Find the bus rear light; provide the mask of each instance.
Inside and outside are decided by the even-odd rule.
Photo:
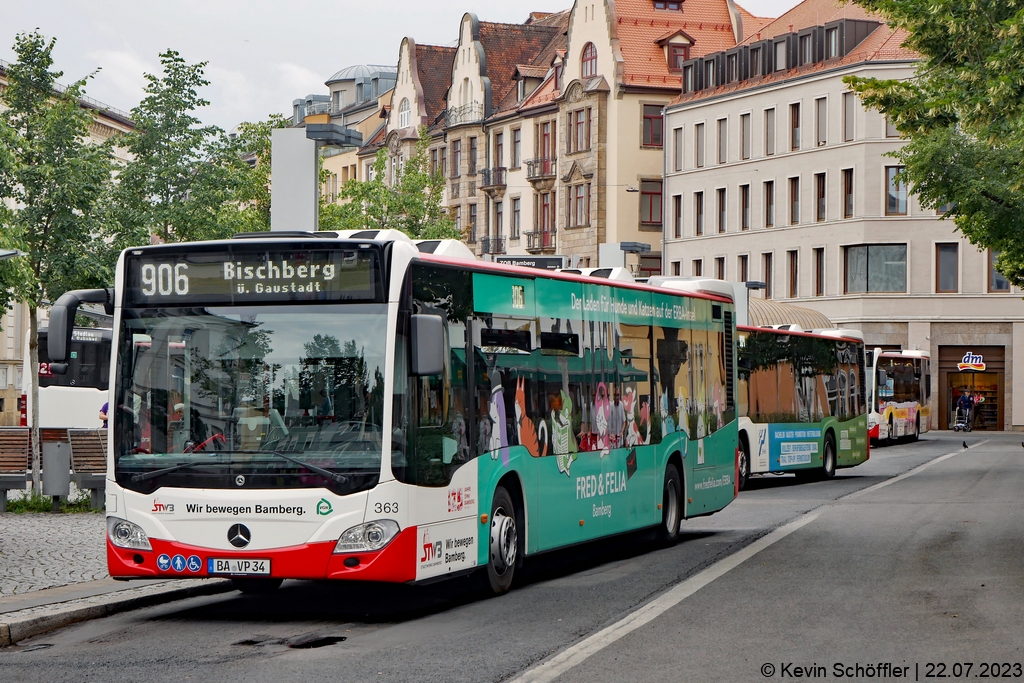
[[[112,544],[118,547],[142,550],[152,550],[148,537],[141,527],[129,521],[110,516],[107,521],[108,536]]]
[[[399,525],[392,520],[385,519],[369,522],[352,527],[342,533],[336,545],[334,552],[336,554],[358,552],[371,552],[380,550],[388,544],[400,531]]]

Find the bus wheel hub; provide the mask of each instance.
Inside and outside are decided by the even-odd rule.
[[[497,511],[492,518],[490,533],[490,555],[493,566],[500,573],[515,564],[517,549],[517,533],[514,519]]]

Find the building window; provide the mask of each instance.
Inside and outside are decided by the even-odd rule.
[[[752,78],[761,75],[762,63],[762,52],[761,48],[754,48],[750,50],[749,74]]]
[[[749,257],[746,255],[739,255],[737,261],[739,280],[741,282],[747,282],[749,278]]]
[[[590,146],[591,120],[591,108],[588,107],[569,112],[567,120],[568,127],[567,144],[567,153],[573,153],[588,150]]]
[[[495,230],[495,237],[501,237],[503,233],[503,202],[499,201],[494,202]]]
[[[816,110],[816,142],[817,146],[823,146],[827,144],[827,129],[828,125],[827,112],[827,98],[820,98],[815,100]]]
[[[468,205],[469,217],[470,241],[474,243],[477,239],[477,206],[473,204]]]
[[[845,248],[845,292],[850,293],[906,292],[907,257],[907,244],[853,245]]]
[[[513,238],[520,238],[521,220],[521,198],[511,198],[511,208],[512,212],[511,216],[510,235]]]
[[[800,220],[800,181],[799,177],[789,178],[789,192],[790,214],[790,224],[793,225],[799,224]]]
[[[662,105],[643,105],[643,146],[661,147],[663,144],[663,130]]]
[[[703,192],[696,192],[694,195],[695,221],[695,236],[701,236],[704,234],[704,197]]]
[[[772,253],[764,253],[762,256],[762,267],[763,279],[765,283],[764,296],[765,299],[769,299],[773,298],[773,257]]]
[[[725,280],[725,257],[715,257],[715,278],[721,280]]]
[[[478,150],[476,137],[469,137],[469,144],[468,173],[470,175],[475,175],[477,171],[477,152]]]
[[[896,126],[889,115],[885,117],[886,131],[886,137],[891,138],[897,138],[901,136]]]
[[[513,129],[511,132],[512,145],[511,150],[511,158],[510,160],[512,168],[519,168],[521,164],[521,129]]]
[[[682,64],[689,59],[689,46],[674,44],[668,44],[669,70],[673,72],[679,72],[682,68]]]
[[[462,227],[461,212],[461,207],[457,206],[454,213],[454,222],[456,231],[461,234],[463,229]]]
[[[438,168],[437,164],[438,160],[438,149],[431,149],[430,158],[430,175],[432,176],[436,175]]]
[[[936,244],[936,293],[956,293],[958,289],[958,244],[954,243]]]
[[[439,171],[443,178],[447,173],[447,147],[441,147],[439,151]]]
[[[904,166],[886,166],[887,192],[886,215],[907,215],[907,184],[901,180],[897,180],[898,175],[903,171]]]
[[[844,218],[851,218],[854,214],[854,184],[853,169],[845,169],[842,171],[843,179],[843,186],[844,200],[843,204]]]
[[[593,43],[588,43],[583,47],[581,62],[581,73],[583,78],[593,77],[597,75],[597,50]]]
[[[695,277],[699,277],[703,276],[703,259],[696,259],[692,261],[692,275]]]
[[[813,51],[812,36],[808,35],[799,37],[800,64],[805,65],[813,62]]]
[[[681,262],[675,260],[672,264],[672,276],[681,276]]]
[[[673,231],[674,237],[678,239],[682,237],[682,195],[673,195]]]
[[[494,137],[494,152],[493,165],[497,168],[503,167],[504,149],[504,136],[503,132],[497,132]]]
[[[814,296],[820,297],[824,295],[824,248],[813,248],[814,260]]]
[[[462,159],[461,140],[454,140],[452,143],[452,153],[451,157],[452,167],[452,177],[459,177],[461,174],[461,161]]]
[[[716,84],[715,79],[716,75],[715,70],[715,63],[713,59],[710,59],[704,62],[704,80],[703,84],[704,88],[713,88]]]
[[[739,75],[738,62],[738,54],[731,54],[726,56],[726,82],[731,83],[737,80]]]
[[[990,250],[988,253],[988,292],[1010,292],[1010,283],[1001,273],[996,270],[996,265],[999,252]]]
[[[751,153],[751,118],[750,114],[743,114],[740,116],[741,154],[741,159],[745,160],[750,159]]]
[[[832,28],[827,30],[826,31],[826,59],[831,59],[839,56],[839,33],[838,28]]]
[[[795,103],[790,105],[790,116],[791,130],[790,147],[791,151],[799,151],[801,143],[800,103]]]
[[[525,79],[521,78],[517,82],[517,101],[521,102],[525,98],[526,94],[526,86]]]
[[[411,113],[410,104],[408,98],[403,98],[399,108],[399,128],[406,128],[410,126]]]
[[[705,143],[704,126],[703,122],[695,125],[694,129],[695,133],[695,165],[698,169],[704,167],[704,141]]]
[[[694,69],[693,65],[688,65],[683,68],[683,74],[682,78],[683,88],[683,92],[694,92],[695,88],[694,79]]]
[[[720,119],[717,121],[718,133],[718,163],[721,164],[727,163],[728,147],[728,119]]]
[[[740,208],[741,230],[745,231],[750,229],[750,185],[740,185]]]
[[[774,185],[774,181],[766,181],[764,184],[765,228],[770,228],[774,226],[775,200]]]
[[[774,71],[779,72],[787,69],[787,45],[785,41],[779,41],[774,44],[774,51],[775,55],[774,66]]]
[[[683,128],[675,128],[673,131],[674,162],[673,166],[675,171],[683,171],[683,155],[684,151],[683,146]]]
[[[649,180],[641,182],[641,195],[640,218],[641,224],[650,226],[655,225],[661,225],[662,221],[662,181]]]
[[[852,92],[843,93],[844,117],[844,141],[853,141],[855,134],[855,94]]]
[[[718,232],[722,233],[726,232],[727,221],[726,204],[726,188],[720,188],[716,190],[717,200],[717,212]]]
[[[590,183],[581,183],[568,188],[567,216],[569,227],[577,227],[589,225],[590,197]]]
[[[822,222],[826,220],[826,174],[820,173],[815,175],[815,190],[816,194],[815,211],[815,218],[817,222]]]
[[[765,155],[768,156],[774,155],[776,150],[776,137],[775,114],[775,108],[765,110]]]
[[[654,9],[676,11],[681,11],[683,6],[683,0],[653,0]]]
[[[798,298],[798,268],[799,254],[798,250],[791,250],[787,252],[789,272],[788,293],[788,298]]]

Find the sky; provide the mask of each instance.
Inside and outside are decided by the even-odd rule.
[[[533,0],[523,3],[500,0],[286,0],[104,0],[100,2],[0,0],[0,60],[14,61],[13,41],[19,32],[36,30],[55,39],[54,68],[65,73],[60,82],[69,83],[94,73],[85,94],[118,110],[129,111],[142,99],[145,73],[160,74],[159,53],[171,48],[189,63],[208,62],[204,72],[211,83],[200,92],[211,104],[196,113],[201,120],[229,131],[241,122],[265,119],[271,112],[290,113],[292,100],[312,93],[327,94],[324,82],[336,71],[354,64],[397,64],[399,46],[403,36],[412,36],[419,43],[447,45],[457,41],[459,20],[469,10],[485,21],[523,22],[531,11],[555,11],[571,8],[571,0]],[[758,16],[779,16],[800,0],[739,0],[739,4]]]

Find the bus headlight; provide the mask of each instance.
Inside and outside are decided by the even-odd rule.
[[[399,525],[395,521],[384,519],[369,522],[352,527],[342,533],[336,545],[334,554],[345,553],[377,551],[387,545],[400,531]]]
[[[148,537],[141,527],[129,521],[113,517],[107,517],[108,537],[116,547],[144,550],[152,550]]]

